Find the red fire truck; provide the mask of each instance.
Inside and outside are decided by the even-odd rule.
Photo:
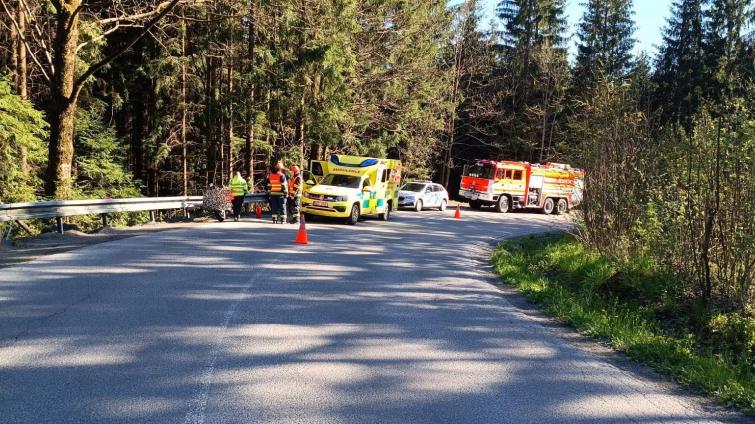
[[[496,211],[505,212],[520,208],[537,208],[548,214],[554,213],[561,214],[566,212],[581,201],[584,178],[584,170],[573,168],[567,164],[554,163],[532,164],[526,162],[479,160],[473,164],[465,166],[459,195],[469,201],[470,207],[478,209],[484,206],[494,206]]]

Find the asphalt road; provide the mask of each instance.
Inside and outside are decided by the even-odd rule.
[[[134,237],[62,253],[0,271],[0,422],[5,423],[447,423],[498,423],[711,422],[743,420],[707,406],[669,384],[622,367],[573,343],[511,302],[493,284],[487,265],[489,243],[500,238],[564,227],[563,219],[539,215],[465,211],[461,222],[449,212],[398,213],[390,223],[370,220],[353,227],[332,223],[308,224],[310,245],[292,245],[296,228],[251,219]]]

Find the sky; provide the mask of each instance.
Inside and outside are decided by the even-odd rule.
[[[635,53],[644,51],[653,57],[657,51],[657,46],[662,42],[662,31],[671,12],[672,0],[634,0],[634,7],[635,13],[634,18],[636,29],[634,36],[636,40]],[[569,32],[572,36],[576,32],[577,26],[584,12],[584,7],[580,4],[585,0],[567,0],[567,12],[569,24]],[[498,0],[482,0],[481,3],[483,15],[482,20],[483,27],[487,27],[487,23],[490,19],[495,17],[495,10]],[[576,51],[574,45],[577,40],[574,36],[570,44],[570,50],[573,55]]]

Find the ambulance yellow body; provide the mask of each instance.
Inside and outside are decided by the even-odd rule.
[[[329,161],[313,161],[309,178],[305,183],[302,201],[302,210],[305,214],[339,218],[344,218],[348,224],[356,224],[361,216],[377,214],[381,220],[388,220],[391,212],[398,207],[398,196],[401,179],[401,162],[397,160],[341,155],[332,155]]]

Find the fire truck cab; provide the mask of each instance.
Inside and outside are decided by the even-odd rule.
[[[537,208],[548,214],[563,214],[581,201],[584,176],[584,171],[574,168],[567,164],[554,163],[532,164],[526,162],[479,160],[472,164],[465,166],[459,195],[468,200],[470,207],[478,209],[484,206],[493,206],[497,212],[506,212],[521,208]]]

